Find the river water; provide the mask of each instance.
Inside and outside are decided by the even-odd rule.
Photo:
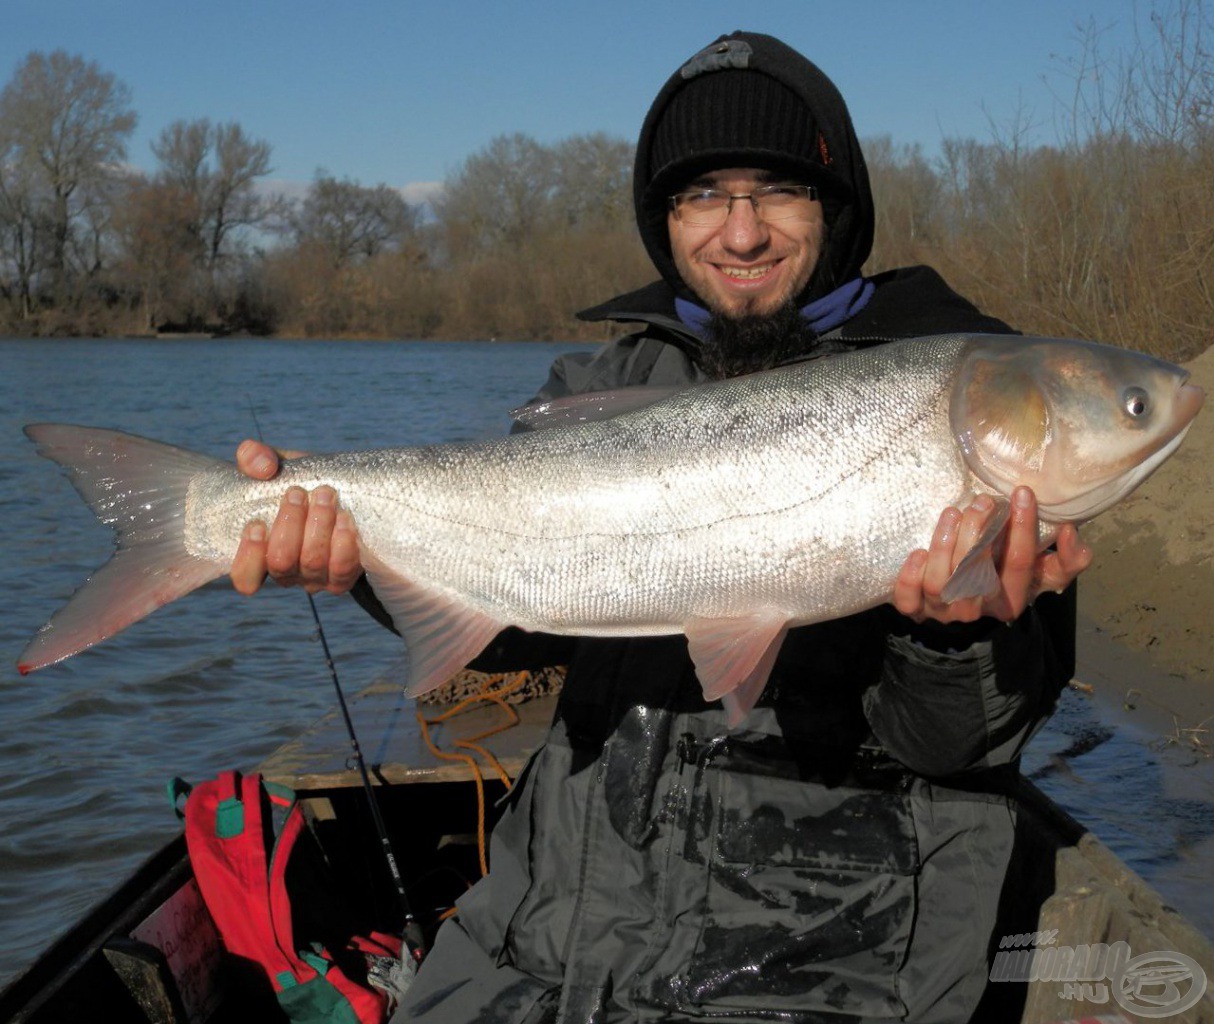
[[[10,977],[179,828],[163,789],[175,775],[196,781],[229,767],[248,769],[330,709],[334,696],[303,594],[269,588],[251,600],[236,598],[224,580],[210,585],[90,651],[22,679],[14,669],[18,654],[30,637],[109,554],[109,538],[53,466],[35,455],[20,429],[26,422],[59,421],[115,427],[228,458],[239,439],[258,433],[281,447],[330,450],[493,437],[508,429],[507,411],[534,393],[563,344],[377,342],[0,340],[0,512],[6,530],[0,576],[0,984]],[[1214,934],[1214,903],[1208,883],[1214,858],[1214,775],[1184,750],[1163,748],[1093,702],[1068,694],[1059,713],[1026,757],[1026,770],[1209,934]],[[366,684],[400,658],[398,641],[346,600],[321,594],[317,603],[346,690]]]
[[[545,379],[550,362],[567,344],[202,341],[1,340],[0,347],[0,518],[7,526],[0,576],[0,981],[10,976],[179,828],[163,790],[175,774],[195,782],[229,766],[248,769],[327,711],[335,698],[304,594],[270,587],[251,600],[239,599],[222,580],[164,609],[94,649],[21,679],[15,659],[29,638],[109,554],[110,539],[54,466],[38,456],[20,428],[36,421],[107,425],[230,459],[238,440],[258,433],[279,446],[320,451],[493,437],[509,429],[508,410],[526,401]],[[321,594],[316,601],[346,690],[356,690],[396,663],[400,643],[347,600]]]

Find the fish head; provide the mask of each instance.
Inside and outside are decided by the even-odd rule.
[[[1203,390],[1188,383],[1188,373],[1176,365],[1133,351],[1084,341],[975,335],[964,351],[950,401],[951,429],[971,472],[996,492],[1008,495],[1020,483],[1031,487],[1037,496],[1040,519],[1055,522],[1085,522],[1127,496],[1177,449],[1203,402]]]

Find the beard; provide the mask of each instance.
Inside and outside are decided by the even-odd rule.
[[[818,335],[800,313],[798,308],[788,301],[769,314],[728,317],[714,311],[707,324],[707,341],[699,356],[700,368],[712,379],[722,379],[771,368],[812,351],[818,343]]]

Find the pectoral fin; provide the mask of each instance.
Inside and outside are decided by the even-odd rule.
[[[447,596],[427,589],[406,578],[364,549],[362,553],[363,565],[376,596],[392,616],[393,624],[404,639],[409,656],[410,676],[407,691],[411,697],[433,689],[445,682],[481,652],[498,632],[504,628],[503,624]]]
[[[739,725],[754,706],[766,685],[788,627],[784,618],[757,615],[749,617],[693,620],[685,625],[690,654],[701,683],[705,700],[722,700],[728,713],[730,726]]]
[[[1004,542],[1010,521],[1011,505],[1007,498],[997,498],[993,515],[974,546],[957,566],[942,590],[941,596],[944,601],[949,602],[975,597],[982,597],[997,593],[1000,587],[1000,581],[995,566],[995,560]]]

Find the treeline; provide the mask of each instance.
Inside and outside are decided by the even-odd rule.
[[[1111,54],[1103,51],[1100,29],[1092,24],[1076,41],[1076,54],[1060,68],[1053,109],[1047,113],[1057,141],[1053,145],[1031,147],[1023,142],[1035,126],[1025,117],[998,130],[996,141],[946,140],[940,158],[928,162],[918,149],[881,140],[867,147],[877,197],[878,227],[874,266],[928,262],[981,307],[1030,333],[1091,338],[1182,360],[1204,351],[1214,340],[1214,50],[1210,12],[1201,0],[1181,0],[1150,9],[1129,49]]]
[[[270,142],[249,137],[239,125],[183,120],[167,127],[152,145],[156,169],[144,175],[126,167],[126,146],[136,122],[128,91],[113,76],[78,56],[30,53],[0,94],[0,333],[120,335],[183,331],[322,337],[574,339],[604,337],[604,329],[578,323],[571,313],[653,277],[632,223],[631,143],[594,133],[545,146],[524,135],[498,137],[456,169],[425,205],[411,204],[387,185],[368,186],[319,171],[302,198],[274,194]],[[1028,332],[1096,338],[1183,359],[1208,347],[1214,310],[1214,64],[1206,48],[1210,19],[1200,0],[1180,0],[1161,14],[1153,9],[1133,51],[1104,55],[1096,31],[1082,39],[1057,98],[1052,145],[1028,145],[1034,123],[1006,125],[991,142],[947,139],[938,158],[885,138],[866,142],[878,211],[877,240],[869,269],[928,262],[979,305]]]
[[[449,176],[423,217],[414,207],[400,229],[380,245],[351,251],[334,244],[336,229],[350,219],[336,212],[308,234],[292,228],[281,246],[265,254],[259,264],[266,305],[274,310],[278,333],[309,336],[363,336],[409,338],[573,339],[606,337],[609,331],[577,322],[571,314],[620,290],[644,283],[653,275],[636,235],[631,209],[631,144],[600,134],[577,136],[547,147],[524,135],[497,137]],[[318,177],[300,208],[306,211],[332,183]],[[365,190],[346,183],[347,199]]]
[[[425,206],[407,203],[398,189],[343,180],[320,170],[300,199],[273,191],[271,143],[250,137],[238,123],[173,122],[151,143],[156,169],[144,175],[124,164],[136,120],[127,87],[92,62],[60,51],[29,54],[0,94],[0,333],[31,335],[137,335],[166,332],[250,333],[331,337],[476,338],[602,337],[602,331],[574,321],[570,312],[597,300],[604,290],[640,284],[649,273],[631,221],[631,145],[596,133],[545,146],[525,136],[500,137],[464,162]]]

